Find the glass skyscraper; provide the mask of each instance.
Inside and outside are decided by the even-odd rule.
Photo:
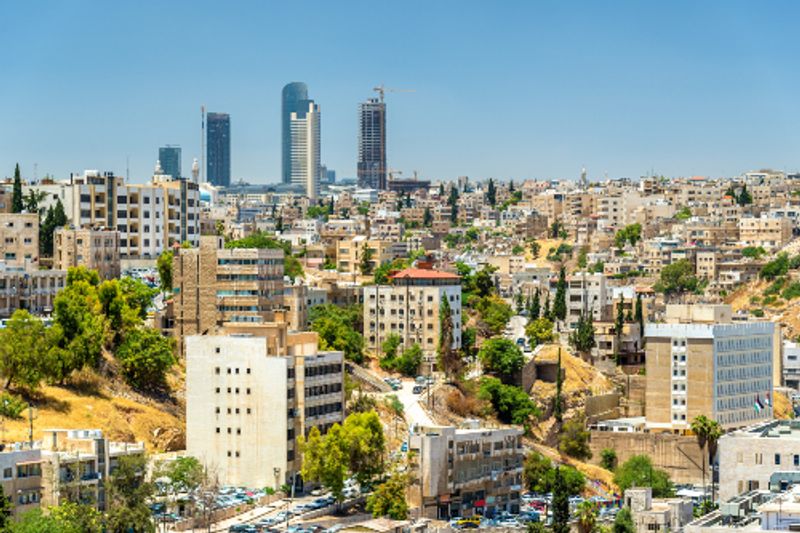
[[[158,159],[160,163],[163,173],[171,176],[176,179],[181,177],[181,162],[182,154],[181,147],[176,145],[168,145],[159,148],[159,155]]]
[[[216,186],[226,187],[230,186],[231,172],[230,143],[230,118],[228,113],[213,113],[209,112],[206,117],[207,137],[206,153],[207,161],[207,181]]]
[[[359,105],[358,157],[357,168],[358,183],[360,187],[382,190],[387,189],[386,133],[386,110],[385,103],[375,98],[371,98]]]
[[[282,94],[282,182],[287,184],[292,182],[292,146],[291,119],[292,113],[305,113],[308,109],[308,93],[307,84],[300,82],[292,82],[283,87]]]

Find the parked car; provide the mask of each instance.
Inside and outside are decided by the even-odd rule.
[[[412,393],[415,394],[421,394],[425,389],[426,388],[422,385],[415,385],[412,390]]]

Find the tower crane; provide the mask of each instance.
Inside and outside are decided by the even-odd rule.
[[[396,93],[401,92],[416,92],[415,89],[399,89],[386,87],[382,84],[373,88],[373,90],[379,94],[379,98],[380,102],[384,102],[384,96],[386,92],[392,92]]]

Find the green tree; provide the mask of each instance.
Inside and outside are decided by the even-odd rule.
[[[585,356],[587,356],[596,345],[594,328],[593,323],[593,317],[591,312],[582,313],[579,317],[575,330],[569,335],[569,343],[576,351]]]
[[[6,531],[11,522],[11,518],[13,507],[10,501],[5,495],[2,485],[0,485],[0,531]]]
[[[686,259],[681,259],[662,268],[659,280],[654,286],[655,290],[668,296],[696,291],[699,286],[699,281],[694,274],[694,268],[691,262]]]
[[[400,472],[394,472],[386,481],[378,486],[373,493],[367,496],[366,509],[376,518],[385,516],[395,520],[406,520],[408,517],[408,505],[405,492],[409,482],[408,475]]]
[[[483,366],[484,370],[492,373],[499,377],[505,384],[512,384],[516,379],[517,375],[521,370],[524,364],[524,357],[518,346],[510,340],[505,338],[494,338],[486,340],[477,354]]]
[[[454,340],[454,328],[452,316],[452,311],[446,294],[442,299],[439,312],[440,331],[438,351],[438,357],[440,366],[443,370],[448,379],[454,380],[460,376],[464,366],[464,362],[460,354],[452,347]]]
[[[540,318],[532,319],[526,326],[525,331],[531,345],[534,346],[552,341],[553,337],[553,323],[546,318]]]
[[[540,296],[538,288],[536,288],[534,296],[531,305],[529,313],[530,320],[535,320],[539,318],[541,311],[541,307]]]
[[[418,372],[423,360],[423,355],[421,347],[416,343],[402,352],[402,354],[396,358],[394,368],[399,372],[406,376],[415,376]]]
[[[496,187],[492,178],[490,178],[488,184],[487,188],[486,199],[487,203],[493,207],[496,205]]]
[[[365,242],[362,247],[360,261],[359,265],[359,269],[362,275],[371,275],[373,268],[372,260],[374,255],[373,250],[369,247],[368,243]]]
[[[548,474],[553,468],[552,463],[549,459],[539,452],[535,451],[531,451],[525,459],[523,466],[523,479],[527,490],[534,492],[541,493],[549,492],[549,488],[546,484]]]
[[[691,209],[689,207],[685,206],[684,206],[676,213],[675,218],[680,221],[684,221],[689,219],[692,215]]]
[[[615,234],[615,246],[619,249],[624,248],[625,244],[629,242],[632,247],[641,239],[642,226],[638,223],[625,226]]]
[[[583,415],[577,415],[569,420],[563,425],[559,438],[559,451],[571,457],[581,460],[586,460],[592,458],[592,453],[589,444],[590,433],[586,428],[586,422]]]
[[[532,416],[538,416],[538,410],[527,394],[519,387],[503,384],[499,379],[492,377],[483,377],[480,384],[478,397],[482,400],[490,402],[500,421],[509,424],[527,425]]]
[[[751,195],[747,189],[747,185],[745,183],[742,187],[741,191],[736,199],[737,203],[741,206],[752,204],[753,200]]]
[[[3,530],[12,533],[83,533],[83,530],[78,525],[68,523],[51,514],[45,514],[42,509],[34,509],[23,514],[16,522],[10,523],[8,528]]]
[[[57,295],[54,301],[54,327],[53,336],[55,340],[56,368],[53,376],[63,382],[71,372],[87,366],[94,368],[98,365],[107,334],[107,320],[103,312],[93,277],[79,269],[70,269],[69,273],[75,275],[71,283],[68,273],[68,286]],[[86,281],[87,274],[92,280]],[[95,271],[87,271],[96,274]]]
[[[636,531],[631,512],[629,508],[624,507],[616,515],[612,528],[612,533],[635,533]]]
[[[158,291],[150,287],[140,280],[129,277],[124,277],[119,280],[119,287],[123,297],[128,307],[136,312],[140,319],[144,320],[147,316],[148,309],[151,305],[154,297]]]
[[[616,340],[617,352],[615,355],[619,356],[619,348],[621,345],[621,340],[623,332],[625,322],[624,313],[624,297],[621,296],[619,301],[617,304],[616,316],[615,318],[614,329]]]
[[[654,467],[650,458],[645,455],[634,455],[617,468],[614,475],[614,482],[622,492],[632,487],[652,487],[652,492],[654,498],[663,498],[672,496],[674,489],[667,473]]]
[[[119,280],[115,279],[103,281],[98,287],[97,292],[98,298],[101,304],[102,311],[108,320],[108,323],[111,335],[111,342],[113,346],[117,345],[128,330],[134,327],[141,322],[141,318],[138,309],[131,309],[122,292]]]
[[[15,167],[13,182],[12,203],[12,213],[21,213],[24,208],[21,175],[18,162]]]
[[[368,484],[384,472],[385,464],[386,442],[381,421],[375,410],[368,412],[351,414],[346,418],[342,429],[349,455],[348,462],[349,470],[360,484]]]
[[[566,299],[567,284],[565,267],[561,266],[559,273],[559,278],[557,283],[555,299],[553,304],[553,308],[552,312],[554,317],[559,320],[565,320],[567,312]]]
[[[139,390],[160,390],[166,388],[166,374],[176,361],[174,355],[175,343],[174,339],[164,336],[156,329],[141,327],[132,330],[126,334],[124,340],[118,348],[116,355],[120,362],[123,376],[132,387]]]
[[[104,530],[104,518],[101,512],[96,509],[93,505],[87,504],[80,504],[67,501],[57,506],[50,507],[48,511],[51,517],[58,521],[67,531],[73,528],[83,533],[102,533]]]
[[[480,323],[484,336],[497,335],[501,333],[513,314],[512,308],[500,297],[495,294],[478,299],[475,308],[479,313],[480,317]]]
[[[167,461],[159,465],[156,470],[157,474],[155,477],[160,478],[165,477],[169,479],[169,486],[173,494],[193,492],[202,485],[205,475],[205,471],[200,461],[193,457],[187,456],[175,458],[175,460]]]
[[[716,455],[717,443],[722,434],[722,429],[718,422],[709,418],[704,415],[699,415],[692,420],[690,427],[696,438],[699,446],[704,455],[702,467],[703,479],[703,485],[705,488],[706,470],[706,464],[713,464],[714,456]]]
[[[541,247],[537,240],[533,240],[530,246],[531,252],[533,259],[537,259],[539,256],[541,249]]]
[[[578,527],[580,533],[592,533],[594,530],[597,523],[597,519],[598,513],[597,506],[592,500],[586,500],[579,503],[576,509],[576,516]]]
[[[579,251],[578,255],[577,264],[580,269],[586,269],[588,264],[588,260],[587,258],[589,250],[589,246],[582,246]]]
[[[363,360],[364,339],[360,332],[362,319],[360,306],[341,307],[331,304],[324,304],[313,307],[309,313],[309,319],[310,329],[318,333],[320,348],[324,350],[333,350],[342,351],[347,359],[360,364]]]
[[[423,226],[426,227],[430,227],[432,226],[433,218],[431,211],[429,207],[426,207],[423,214]]]
[[[85,282],[93,287],[97,287],[100,283],[100,278],[98,273],[95,269],[90,269],[84,266],[80,266],[76,267],[69,267],[66,280],[68,288],[77,282]]]
[[[617,460],[617,455],[615,450],[611,448],[604,448],[601,452],[601,456],[600,465],[607,470],[612,471],[616,468],[618,459]]]
[[[390,333],[384,341],[381,346],[384,354],[384,359],[392,361],[397,357],[397,351],[402,341],[401,337],[396,333]]]
[[[759,246],[758,247],[754,246],[747,246],[741,250],[742,256],[748,258],[756,259],[760,259],[764,255],[766,255],[766,251],[763,247]]]
[[[462,330],[461,345],[461,350],[464,359],[470,360],[474,360],[477,356],[476,341],[477,343],[477,330],[473,327],[467,327]]]
[[[155,532],[155,526],[151,519],[151,513],[147,503],[154,492],[153,484],[146,480],[147,460],[144,455],[129,455],[120,457],[116,468],[110,476],[108,484],[108,505],[107,522],[108,530],[115,533],[150,533]]]
[[[5,389],[13,385],[33,391],[37,389],[45,373],[46,358],[42,356],[49,351],[43,323],[39,318],[32,316],[27,310],[19,309],[14,312],[4,328],[0,330],[0,373],[6,380]]]
[[[516,313],[520,316],[525,308],[525,306],[524,298],[522,292],[522,291],[517,292],[517,293],[515,297],[515,301]]]
[[[552,527],[553,533],[569,533],[570,530],[569,525],[570,512],[569,507],[569,495],[564,484],[561,474],[560,467],[555,467],[554,480],[552,491],[553,495],[552,500],[553,518]]]
[[[161,291],[172,291],[173,283],[173,264],[174,252],[168,249],[163,251],[159,256],[157,260],[157,270],[159,275]]]
[[[334,424],[329,430],[324,437],[320,436],[319,429],[315,426],[310,430],[307,440],[300,438],[300,448],[303,455],[302,472],[303,480],[319,482],[329,489],[337,502],[344,501],[344,483],[348,470],[349,451],[347,449],[347,442],[342,427],[338,424]]]
[[[641,293],[637,293],[635,307],[634,320],[639,324],[640,338],[644,340],[644,317]]]
[[[784,252],[777,254],[776,258],[764,265],[759,273],[759,277],[771,281],[781,276],[785,276],[787,274],[790,267],[790,262],[788,254]]]

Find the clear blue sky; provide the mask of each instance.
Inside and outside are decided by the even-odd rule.
[[[68,176],[68,172],[92,168],[124,174],[128,156],[133,182],[148,178],[160,144],[173,143],[183,146],[185,171],[199,152],[199,107],[231,113],[233,177],[261,183],[280,179],[280,89],[288,81],[305,81],[322,110],[322,159],[341,176],[355,175],[357,106],[379,82],[417,92],[387,95],[389,164],[408,175],[416,168],[424,177],[576,178],[584,164],[592,177],[636,177],[651,170],[668,175],[729,175],[764,166],[797,170],[800,144],[800,39],[796,28],[800,7],[796,2],[709,1],[663,2],[404,1],[400,2],[134,1],[11,2],[3,5],[0,49],[0,176],[10,175],[17,160],[30,178],[37,162],[39,175]]]

